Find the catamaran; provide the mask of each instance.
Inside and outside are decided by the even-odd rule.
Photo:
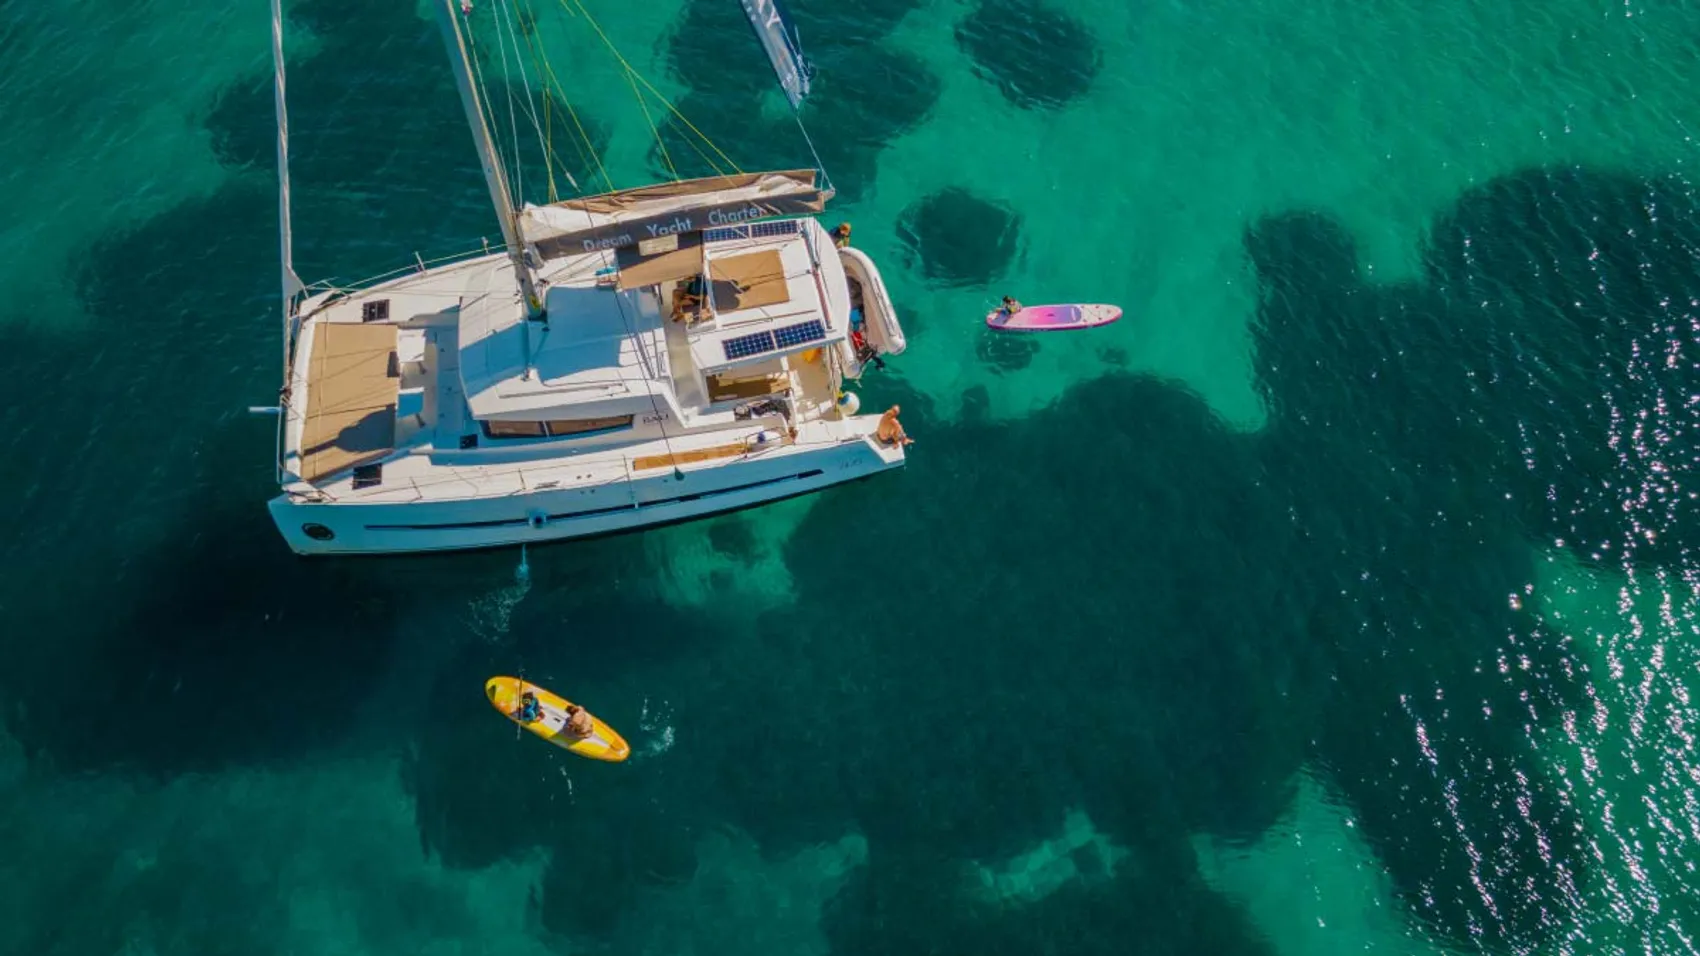
[[[861,410],[848,386],[866,366],[905,349],[904,334],[874,262],[859,249],[840,247],[814,217],[834,194],[821,167],[676,180],[537,205],[516,198],[486,119],[488,94],[470,56],[472,5],[464,0],[433,0],[505,246],[410,269],[403,274],[352,285],[302,285],[293,268],[289,216],[288,147],[280,0],[272,0],[283,285],[284,381],[278,406],[278,494],[269,510],[289,546],[301,555],[407,553],[533,543],[639,530],[778,501],[899,467],[906,461],[900,430]],[[807,92],[810,71],[788,19],[772,0],[742,0],[794,112]]]

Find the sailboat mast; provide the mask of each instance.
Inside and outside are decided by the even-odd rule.
[[[441,0],[438,6],[439,20],[463,106],[495,209],[530,319],[546,319],[536,292],[534,277],[527,262],[517,217],[503,167],[490,134],[476,84],[472,78],[466,45],[457,14],[457,0]]]
[[[283,20],[280,0],[271,0],[272,55],[274,62],[274,90],[276,125],[276,144],[279,187],[279,228],[283,329],[283,358],[284,374],[287,381],[293,325],[295,295],[304,288],[293,268],[288,156],[288,131],[285,80],[285,65],[282,40]]]

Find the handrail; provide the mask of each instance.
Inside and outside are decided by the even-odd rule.
[[[450,254],[428,260],[419,259],[417,252],[415,263],[390,270],[371,277],[350,282],[341,282],[335,277],[317,280],[305,286],[306,290],[320,292],[350,292],[365,289],[406,274],[424,271],[434,266],[457,261],[464,261],[496,254],[491,252],[487,240],[481,240],[482,244],[480,248]]]
[[[771,413],[750,420],[751,424],[762,424],[765,431],[769,424],[776,424],[781,436],[780,440],[759,448],[761,454],[782,447],[802,448],[834,446],[842,443],[842,439],[831,437],[819,440],[792,439],[789,435],[790,421],[781,413]],[[426,498],[425,490],[453,483],[467,483],[474,491],[468,498],[486,497],[479,493],[480,481],[461,475],[451,475],[422,481],[410,475],[406,480],[418,501]],[[533,493],[525,474],[527,465],[516,463],[510,468],[478,465],[479,479],[488,480],[516,474],[522,487],[503,496]],[[632,455],[622,455],[620,460],[624,475],[634,506],[638,504],[636,494]],[[347,500],[317,486],[305,491],[286,490],[286,494],[309,497],[332,502]],[[759,451],[753,443],[753,434],[743,438],[750,445],[738,456],[740,460],[748,459]],[[538,470],[537,463],[531,462],[532,471]],[[441,500],[466,500],[462,499],[436,499]]]

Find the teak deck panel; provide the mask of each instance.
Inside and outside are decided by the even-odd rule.
[[[393,449],[400,379],[396,360],[397,326],[390,324],[325,323],[315,330],[308,359],[308,406],[300,449],[302,479],[311,482],[385,456]]]

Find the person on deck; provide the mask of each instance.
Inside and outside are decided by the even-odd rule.
[[[591,715],[583,708],[577,705],[569,705],[566,711],[567,715],[567,720],[563,729],[570,736],[576,739],[585,739],[591,736],[594,724]]]
[[[521,694],[520,703],[514,714],[516,719],[523,723],[532,723],[540,719],[542,715],[540,704],[532,692],[528,691]]]
[[[837,248],[846,248],[850,245],[851,225],[847,222],[840,222],[830,233]]]
[[[882,414],[876,429],[876,438],[882,443],[888,445],[911,445],[914,441],[908,437],[898,419],[900,412],[900,406],[894,405]]]
[[[1023,308],[1020,302],[1007,295],[1002,297],[1000,310],[1008,315],[1012,316],[1020,312]]]

